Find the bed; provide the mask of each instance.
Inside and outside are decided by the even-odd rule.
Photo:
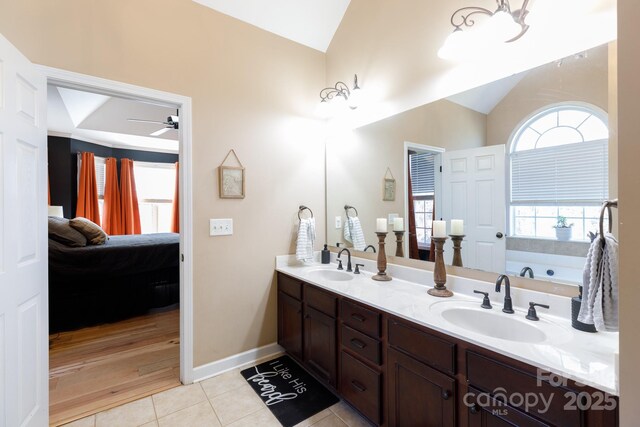
[[[179,303],[179,234],[169,233],[113,236],[103,245],[89,245],[85,247],[70,247],[49,238],[49,315],[50,333],[76,329],[87,326],[116,321],[145,313],[152,309]]]

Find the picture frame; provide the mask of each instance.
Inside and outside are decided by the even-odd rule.
[[[245,196],[245,167],[221,166],[219,168],[219,197],[225,199],[243,199]]]
[[[396,195],[396,180],[392,178],[385,178],[384,180],[383,195],[383,201],[395,201]]]

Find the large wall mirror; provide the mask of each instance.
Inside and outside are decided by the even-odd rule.
[[[609,45],[602,45],[477,88],[416,108],[359,128],[346,135],[327,141],[327,240],[330,245],[362,250],[370,244],[377,250],[376,218],[387,218],[389,230],[386,241],[387,256],[401,256],[428,261],[433,261],[432,220],[447,220],[447,234],[452,234],[452,220],[463,220],[462,262],[464,267],[572,284],[580,283],[591,236],[597,232],[601,203],[617,195],[617,172],[615,162],[616,143],[609,119],[609,70]],[[400,252],[393,231],[394,218],[400,218],[405,231]],[[453,254],[450,238],[445,247],[445,262],[451,265]]]

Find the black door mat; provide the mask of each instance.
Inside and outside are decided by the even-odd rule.
[[[284,427],[291,427],[338,402],[338,398],[323,385],[311,376],[292,359],[286,355],[241,371],[242,375]]]

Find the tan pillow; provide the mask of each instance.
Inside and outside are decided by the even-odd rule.
[[[89,220],[83,217],[77,217],[69,221],[70,226],[77,230],[84,235],[89,242],[93,245],[101,245],[105,243],[108,238],[108,236],[100,226]]]
[[[48,234],[51,239],[71,247],[83,247],[87,245],[87,240],[85,236],[77,230],[71,227],[67,218],[48,216]]]

